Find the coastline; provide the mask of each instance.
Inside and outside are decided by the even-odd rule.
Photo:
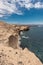
[[[23,25],[24,26],[13,25],[1,22],[0,23],[0,63],[1,61],[0,65],[2,64],[3,65],[7,65],[5,64],[10,65],[42,65],[41,61],[35,56],[36,55],[27,49],[28,48],[23,49],[18,45],[22,44],[20,42],[21,39],[20,36],[20,32],[23,31],[28,31],[29,29],[29,28],[26,24],[25,26]],[[4,58],[4,59],[3,60],[3,58]]]

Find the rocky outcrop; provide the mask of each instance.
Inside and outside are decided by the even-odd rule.
[[[22,31],[28,31],[29,29],[29,27],[24,25],[25,26],[21,26],[20,29]]]

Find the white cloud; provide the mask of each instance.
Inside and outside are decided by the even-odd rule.
[[[20,15],[24,14],[23,13],[21,9],[23,7],[29,10],[31,8],[43,8],[43,3],[39,1],[33,4],[31,1],[33,0],[0,0],[0,17],[11,15],[12,13]]]
[[[35,2],[34,8],[43,8],[43,3],[39,2],[37,2],[36,4]]]
[[[16,4],[16,1],[14,0],[0,0],[0,17],[1,17],[12,14],[13,13],[17,14],[21,14],[23,13],[19,10],[18,9],[16,6],[15,2]]]

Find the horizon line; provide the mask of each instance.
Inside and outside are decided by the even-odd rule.
[[[0,19],[0,22],[4,22],[9,24],[13,24],[24,25],[43,25],[42,21],[40,24],[40,22],[38,23],[35,22],[34,24],[34,22],[30,23],[24,23],[16,22],[12,21],[14,22],[6,21],[1,21]]]

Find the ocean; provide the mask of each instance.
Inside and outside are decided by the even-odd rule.
[[[20,45],[24,50],[25,46],[27,48],[37,56],[41,61],[43,64],[43,27],[41,26],[35,26],[37,27],[33,26],[35,27],[30,27],[30,30],[28,31],[23,31],[21,35],[21,45]]]

